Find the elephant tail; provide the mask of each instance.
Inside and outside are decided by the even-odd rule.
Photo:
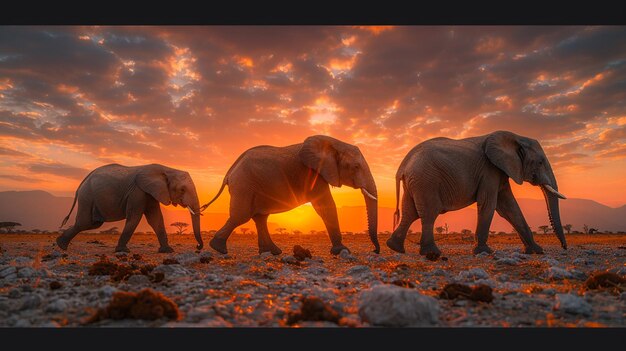
[[[398,173],[396,176],[396,206],[394,214],[393,223],[393,230],[395,230],[397,224],[399,224],[400,217],[399,206],[399,201],[400,183],[402,180],[402,175]]]
[[[224,179],[220,189],[213,199],[209,202],[200,207],[200,212],[204,211],[206,208],[219,198],[224,189],[227,184],[227,175]]]
[[[70,217],[71,213],[72,213],[77,201],[78,193],[79,190],[82,185],[90,176],[96,169],[94,169],[82,180],[77,189],[75,193],[75,197],[74,197],[72,206],[68,214],[63,220],[61,226],[58,228],[61,228],[66,224]]]
[[[215,201],[217,200],[223,191],[225,187],[228,183],[228,178],[231,172],[239,162],[246,154],[248,150],[247,151],[241,154],[231,166],[224,177],[221,187],[218,192],[212,200],[200,207],[200,211],[202,212],[203,211]]]

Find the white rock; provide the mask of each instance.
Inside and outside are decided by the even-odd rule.
[[[224,278],[216,274],[210,273],[209,272],[206,276],[206,280],[213,283],[222,283],[224,282]]]
[[[458,277],[458,279],[463,280],[469,280],[488,279],[489,275],[484,269],[480,268],[472,268],[472,269],[464,271],[459,272]]]
[[[518,260],[513,258],[505,257],[497,260],[496,259],[496,264],[503,265],[515,266],[519,264],[521,262]]]
[[[23,267],[18,270],[18,277],[21,278],[30,278],[38,275],[38,272],[34,269],[30,267]]]
[[[572,314],[588,316],[592,316],[592,306],[582,298],[578,296],[571,294],[556,294],[556,303],[553,309],[557,310]]]
[[[561,265],[561,263],[553,258],[549,257],[543,257],[539,260],[546,263],[551,266],[556,266]]]
[[[15,327],[31,327],[32,325],[29,320],[25,319],[20,319],[16,321],[16,323],[12,326]]]
[[[4,278],[10,275],[16,274],[17,272],[17,268],[14,266],[1,266],[0,269],[0,278]]]
[[[118,291],[118,289],[114,287],[109,285],[105,285],[98,290],[98,293],[99,297],[103,298],[107,298],[111,297],[114,293]]]
[[[281,258],[281,262],[289,264],[293,264],[295,265],[299,264],[299,262],[294,256],[290,255],[287,255]]]
[[[46,307],[45,311],[53,313],[58,312],[62,312],[66,310],[69,306],[69,302],[67,300],[63,299],[58,299],[49,303]]]
[[[438,321],[439,308],[437,300],[431,297],[423,295],[416,290],[404,288],[393,285],[377,285],[369,289],[365,290],[360,293],[359,300],[359,315],[363,321],[373,325],[388,326],[428,326],[436,324]]]
[[[139,274],[134,274],[136,275],[132,275],[127,279],[127,283],[131,285],[143,286],[150,285],[150,280],[148,276]]]
[[[544,272],[545,277],[550,280],[556,280],[571,279],[572,277],[571,273],[565,269],[558,267],[554,266],[549,268]]]
[[[179,264],[173,264],[169,265],[160,265],[154,268],[153,273],[157,273],[159,272],[164,273],[165,277],[182,277],[187,276],[191,274],[191,272],[181,265]]]
[[[36,294],[30,294],[32,295],[27,295],[22,301],[22,305],[20,306],[20,310],[27,310],[39,307],[41,303],[42,300],[40,296]]]
[[[24,264],[31,263],[33,260],[33,258],[26,256],[19,256],[21,257],[17,257],[12,261],[17,264]]]
[[[344,249],[342,250],[341,250],[338,256],[342,259],[348,261],[356,261],[356,257],[351,254],[348,250]]]
[[[182,264],[189,264],[198,263],[200,259],[200,256],[192,252],[187,252],[176,255],[175,258]]]
[[[347,274],[352,275],[371,274],[371,270],[368,266],[362,265],[357,265],[350,268],[346,271]]]

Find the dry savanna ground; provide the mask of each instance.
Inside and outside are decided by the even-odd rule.
[[[521,242],[514,234],[491,235],[489,242],[495,254],[471,255],[472,242],[453,234],[437,236],[437,242],[444,255],[434,262],[418,255],[418,236],[412,233],[406,244],[407,254],[396,254],[383,245],[388,236],[381,234],[382,254],[374,254],[368,238],[363,234],[344,235],[344,243],[353,252],[331,257],[329,238],[322,235],[274,235],[273,239],[283,251],[282,255],[258,254],[256,235],[236,233],[228,241],[229,254],[221,255],[207,246],[197,253],[192,235],[169,235],[170,243],[176,252],[169,254],[157,254],[158,243],[153,234],[135,234],[129,244],[130,254],[113,254],[118,235],[79,234],[66,252],[62,251],[54,244],[55,235],[39,234],[0,234],[0,326],[23,327],[105,326],[228,327],[232,326],[301,327],[426,326],[596,327],[626,327],[626,285],[618,282],[590,289],[585,283],[594,272],[612,272],[624,279],[626,272],[626,234],[568,235],[569,250],[563,251],[553,235],[535,235],[536,241],[546,250],[544,255],[520,254]],[[471,288],[481,285],[490,287],[493,299],[473,298],[469,290],[452,299],[441,298],[442,289],[449,283],[464,284]],[[300,261],[292,256],[294,244],[310,250],[312,257]],[[130,295],[147,288],[163,295]],[[118,311],[111,302],[117,298]],[[94,267],[99,261],[107,264]]]

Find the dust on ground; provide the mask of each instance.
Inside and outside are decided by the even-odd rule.
[[[491,235],[489,242],[495,254],[471,255],[473,243],[455,234],[437,236],[437,243],[443,254],[436,262],[418,255],[418,235],[411,234],[406,243],[407,254],[396,254],[383,245],[388,235],[380,234],[381,254],[374,254],[368,237],[364,234],[344,235],[343,241],[352,253],[330,256],[330,240],[324,235],[273,235],[273,240],[283,251],[282,255],[258,254],[256,234],[233,234],[228,242],[229,255],[221,255],[207,246],[199,252],[194,249],[195,241],[191,235],[169,235],[170,244],[177,252],[159,255],[157,239],[154,235],[136,233],[129,243],[130,254],[113,254],[119,236],[100,234],[79,234],[64,252],[53,243],[56,235],[36,234],[0,234],[0,326],[113,326],[220,327],[345,326],[352,327],[371,326],[359,316],[359,301],[362,291],[384,284],[398,285],[433,297],[439,311],[435,326],[588,327],[626,327],[626,294],[622,288],[590,290],[583,284],[593,272],[610,271],[624,277],[626,273],[626,234],[567,234],[569,249],[564,252],[553,235],[535,235],[536,240],[545,250],[545,255],[525,255],[520,252],[522,245],[517,236],[510,234]],[[92,318],[97,311],[106,307],[117,292],[139,292],[146,288],[161,293],[178,305],[180,316],[173,320],[162,318],[156,320]],[[439,296],[443,288],[452,282],[470,286],[487,285],[493,289],[493,299],[490,303],[460,298],[448,300]],[[291,317],[303,315],[300,309],[305,300],[315,302],[335,317],[326,321],[305,320]],[[89,275],[89,269],[102,260],[126,267],[128,275]],[[292,257],[295,244],[311,251],[312,257]]]

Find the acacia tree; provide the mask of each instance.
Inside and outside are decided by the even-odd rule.
[[[6,228],[6,232],[8,233],[12,233],[14,228],[17,226],[22,226],[21,223],[15,222],[0,222],[0,228]]]
[[[244,234],[250,229],[246,227],[243,227],[241,228],[240,229],[242,233],[243,234]]]
[[[170,224],[170,226],[176,227],[178,229],[177,234],[181,235],[186,229],[189,225],[188,223],[182,222],[175,222]]]
[[[444,231],[445,230],[443,226],[439,226],[435,228],[435,230],[438,234],[442,234]]]
[[[446,235],[449,233],[449,227],[447,223],[444,223],[444,224],[443,228]]]
[[[549,226],[547,225],[543,225],[538,227],[538,228],[543,231],[543,234],[547,234],[549,229]]]
[[[572,228],[572,224],[566,224],[564,225],[563,226],[563,230],[564,228],[567,232],[567,234],[570,234]]]
[[[583,227],[583,231],[585,234],[589,234],[589,226],[586,224],[584,224]]]
[[[281,228],[276,228],[277,231],[281,234],[283,234],[284,231],[286,231],[286,228],[280,227]]]
[[[293,234],[296,235],[300,236],[302,233],[300,230],[293,230]]]

